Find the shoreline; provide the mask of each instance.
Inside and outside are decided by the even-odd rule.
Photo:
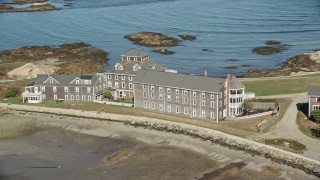
[[[201,140],[206,141],[226,147],[230,149],[239,150],[245,153],[256,155],[269,159],[280,164],[283,164],[302,170],[307,173],[320,177],[320,162],[309,158],[259,143],[224,133],[218,131],[186,124],[161,120],[152,118],[138,117],[134,117],[126,115],[120,115],[104,113],[98,114],[95,112],[76,110],[52,108],[35,107],[20,105],[9,105],[1,103],[0,107],[5,108],[13,109],[18,111],[33,112],[56,115],[87,118],[105,121],[117,122],[134,127],[142,127],[148,129],[167,132],[184,135],[196,138]]]

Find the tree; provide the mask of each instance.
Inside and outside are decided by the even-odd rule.
[[[112,92],[108,90],[104,92],[104,98],[108,98],[112,97]]]
[[[318,124],[320,124],[320,110],[315,110],[311,112],[311,119],[313,120]]]
[[[249,111],[250,113],[253,109],[252,102],[248,100],[244,100],[243,105],[242,103],[241,107],[243,110],[244,114],[248,114]]]

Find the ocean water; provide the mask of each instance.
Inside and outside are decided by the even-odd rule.
[[[227,73],[239,75],[250,69],[270,69],[279,68],[284,61],[293,56],[320,48],[320,0],[301,1],[297,0],[271,0],[267,1],[255,0],[134,0],[63,0],[50,0],[48,1],[63,9],[58,11],[19,13],[0,13],[0,51],[30,45],[48,45],[57,46],[63,43],[73,41],[83,41],[108,52],[110,60],[108,65],[113,66],[120,58],[121,54],[131,48],[138,48],[150,53],[150,57],[154,59],[160,64],[183,73],[202,74],[206,68],[210,76],[223,76]],[[174,37],[180,34],[188,34],[197,36],[196,41],[182,41],[180,45],[169,49],[175,51],[174,55],[165,56],[151,52],[152,48],[144,47],[133,44],[122,36],[140,31],[146,31],[159,32]],[[258,46],[263,46],[266,40],[278,40],[285,44],[293,45],[289,49],[279,54],[268,56],[254,54],[251,49]],[[236,66],[236,69],[224,69],[229,66]],[[0,0],[1,3],[8,0]],[[244,68],[243,65],[251,65]]]

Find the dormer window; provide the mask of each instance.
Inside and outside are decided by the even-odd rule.
[[[76,80],[76,84],[79,84],[79,80]]]
[[[115,66],[115,69],[118,70],[123,70],[123,66],[121,64],[117,63]]]
[[[137,64],[133,66],[133,71],[137,71],[141,69],[141,67]]]

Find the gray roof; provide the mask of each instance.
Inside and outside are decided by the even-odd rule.
[[[123,66],[123,70],[110,69],[110,70],[106,72],[109,73],[126,74],[130,74],[134,75],[139,71],[133,71],[133,66],[137,64],[141,67],[141,69],[153,71],[159,71],[161,72],[165,70],[165,68],[161,65],[155,63],[155,61],[150,59],[148,62],[140,63],[142,62],[134,62],[120,61],[119,63]],[[125,64],[128,63],[128,72],[126,72],[125,68]],[[155,68],[153,70],[152,68],[155,64]]]
[[[55,80],[59,82],[59,84],[53,84],[51,85],[58,86],[86,86],[91,87],[95,84],[97,80],[97,76],[92,76],[74,75],[61,75],[63,74],[55,75],[51,75],[49,76],[44,74],[41,74],[37,75],[37,78],[34,84],[35,86],[50,85],[49,83],[44,83],[47,79],[51,77],[55,79]],[[91,84],[70,84],[71,82],[77,78],[78,77],[81,81],[81,79],[86,80],[91,80]]]
[[[241,89],[245,87],[235,76],[232,76],[231,81],[231,89]]]
[[[187,89],[194,90],[209,92],[216,92],[214,93],[220,92],[221,88],[223,87],[226,80],[223,78],[216,78],[200,76],[189,75],[183,74],[164,72],[150,71],[144,70],[140,70],[136,75],[135,80],[134,78],[134,83],[143,83],[162,86],[167,87],[171,87]]]
[[[320,96],[320,86],[309,86],[308,89],[308,96]]]
[[[133,49],[131,49],[129,50],[122,55],[126,56],[130,56],[139,57],[144,57],[148,56],[148,53],[145,52],[141,50]]]

